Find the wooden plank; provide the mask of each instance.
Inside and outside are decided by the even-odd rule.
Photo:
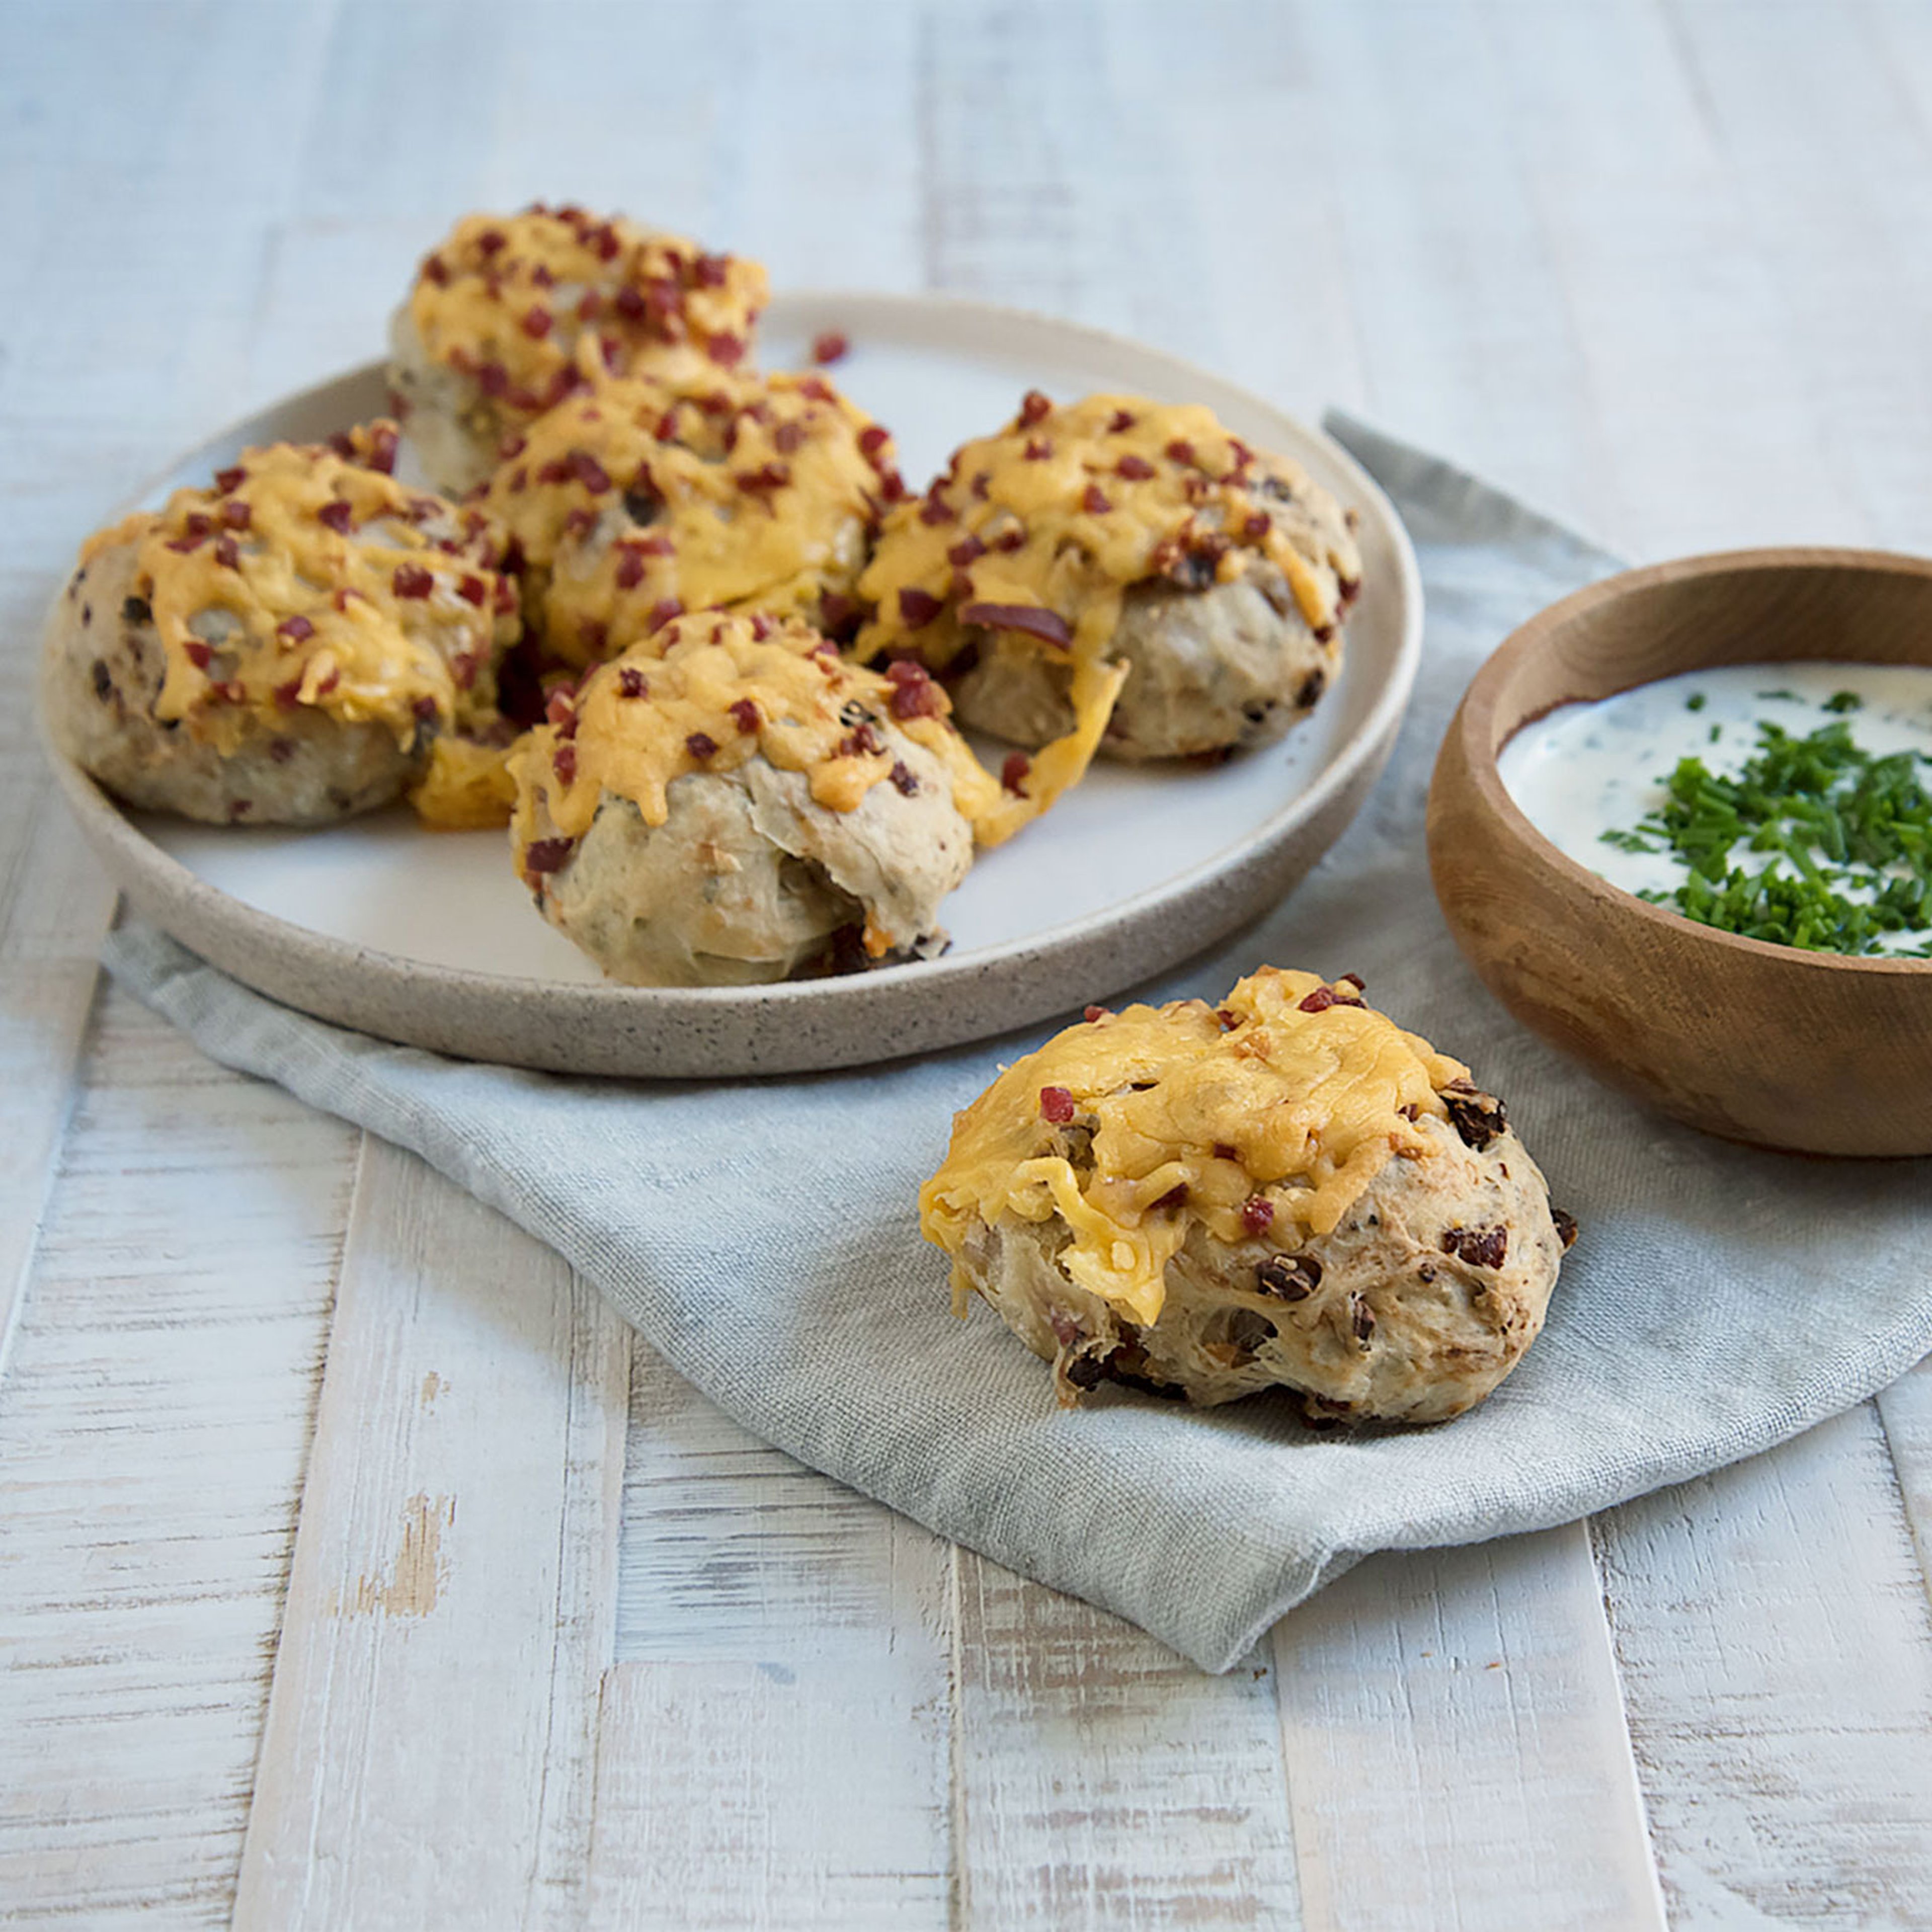
[[[1762,1457],[1608,1512],[1595,1526],[1635,1742],[1665,1887],[1681,1928],[1729,1926],[1730,1911],[1756,1910],[1770,1918],[1816,1926],[1932,1925],[1932,1613],[1882,1430],[1868,1404]]]
[[[1309,1932],[1372,1925],[1380,1932],[1434,1932],[1503,1924],[1628,1930],[1665,1922],[1586,1532],[1580,1525],[1485,1546],[1372,1558],[1276,1624],[1273,1637],[1296,1844]]]
[[[410,1156],[370,1138],[364,1144],[236,1906],[238,1925],[543,1923],[573,1918],[588,1845],[596,1708],[611,1637],[628,1330],[558,1258]]]
[[[640,1346],[633,1381],[616,1669],[606,1683],[591,1892],[596,1922],[649,1926],[916,1928],[947,1923],[950,1549],[924,1530],[755,1441]]]
[[[957,1616],[959,1658],[956,1856],[962,1923],[982,1927],[1295,1926],[1300,1920],[1276,1705],[1276,1678],[1264,1645],[1222,1677],[1210,1678],[1125,1623],[1089,1605],[1021,1580],[985,1558],[961,1552]]]
[[[226,1922],[290,1546],[354,1150],[352,1133],[273,1088],[217,1070],[170,1027],[118,992],[104,997],[0,1402],[0,1900],[25,1923],[68,1918],[114,1927],[158,1909],[182,1924]]]

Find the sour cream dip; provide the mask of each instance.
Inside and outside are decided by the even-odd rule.
[[[1522,728],[1504,746],[1497,764],[1505,789],[1536,829],[1570,858],[1620,889],[1640,896],[1669,895],[1685,885],[1690,868],[1658,838],[1645,842],[1664,849],[1644,850],[1606,841],[1606,835],[1629,835],[1666,805],[1667,783],[1682,759],[1696,758],[1714,778],[1735,778],[1762,748],[1759,726],[1768,722],[1800,740],[1827,725],[1846,724],[1856,746],[1875,759],[1902,752],[1932,756],[1932,667],[1819,662],[1722,667],[1654,681],[1595,703],[1565,705]],[[1741,843],[1731,854],[1731,865],[1798,877],[1798,864],[1780,854],[1750,851]],[[1827,854],[1810,854],[1843,898],[1869,904],[1875,893],[1870,884],[1840,876]],[[1932,928],[1886,933],[1876,949],[1883,956],[1918,952],[1932,942]],[[1932,764],[1920,767],[1921,783],[1932,781]]]

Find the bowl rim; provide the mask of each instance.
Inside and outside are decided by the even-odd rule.
[[[1768,546],[1704,553],[1623,570],[1583,586],[1534,614],[1505,638],[1471,680],[1450,727],[1478,796],[1533,862],[1546,867],[1602,904],[1606,917],[1635,917],[1674,941],[1691,936],[1742,959],[1777,962],[1789,972],[1852,974],[1905,981],[1923,975],[1932,986],[1932,960],[1814,952],[1724,932],[1636,896],[1562,851],[1522,812],[1502,778],[1496,756],[1504,744],[1559,706],[1554,705],[1522,718],[1498,741],[1495,723],[1502,694],[1528,658],[1600,606],[1653,587],[1708,576],[1822,567],[1918,578],[1932,586],[1932,558],[1880,549],[1835,546]],[[1621,688],[1630,691],[1659,680],[1651,677]],[[1926,667],[1932,670],[1932,634],[1929,634]],[[1821,659],[1854,664],[1866,659]]]

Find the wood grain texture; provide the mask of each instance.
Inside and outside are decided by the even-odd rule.
[[[1594,1524],[1661,1874],[1679,1932],[1766,1922],[1815,1927],[1922,1928],[1932,1923],[1932,1616],[1884,1433],[1869,1403],[1766,1455],[1607,1513]]]
[[[1625,1090],[1692,1126],[1741,1141],[1816,1154],[1896,1156],[1932,1153],[1932,980],[1921,962],[1806,952],[1713,930],[1640,901],[1558,851],[1519,811],[1498,774],[1496,754],[1520,728],[1562,704],[1601,699],[1656,679],[1717,665],[1810,660],[1932,664],[1932,562],[1868,551],[1784,549],[1675,561],[1610,578],[1538,614],[1511,635],[1473,680],[1445,737],[1430,792],[1427,833],[1432,878],[1451,933],[1484,982],[1520,1021]]]
[[[598,1689],[610,1653],[628,1332],[614,1312],[553,1255],[408,1154],[364,1139],[236,1900],[238,1925],[325,1927],[574,1923],[590,1845]]]
[[[1482,1546],[1369,1559],[1277,1625],[1273,1637],[1290,1794],[1308,1932],[1366,1926],[1437,1932],[1501,1924],[1630,1931],[1665,1923],[1610,1650],[1582,1525]]]
[[[222,1073],[158,1018],[114,994],[104,1004],[52,1190],[0,1402],[0,1910],[28,1923],[130,1924],[152,1905],[174,1924],[225,1924],[244,1830],[271,1652],[285,1586],[353,1155],[353,1134],[272,1088]]]

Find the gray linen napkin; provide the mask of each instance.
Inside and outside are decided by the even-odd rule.
[[[1463,1060],[1508,1100],[1522,1136],[1580,1226],[1540,1342],[1486,1406],[1448,1426],[1409,1433],[1313,1434],[1271,1396],[1206,1412],[1112,1390],[1074,1414],[1056,1408],[1048,1374],[983,1306],[953,1319],[943,1258],[918,1237],[914,1194],[943,1154],[952,1114],[1039,1034],[876,1070],[755,1084],[599,1084],[446,1060],[330,1028],[252,994],[152,931],[130,926],[109,942],[111,970],[214,1055],[410,1148],[556,1248],[604,1290],[669,1362],[747,1427],[797,1457],[1013,1568],[1124,1614],[1211,1672],[1228,1668],[1274,1620],[1368,1552],[1472,1541],[1557,1524],[1766,1448],[1869,1395],[1932,1348],[1932,1303],[1921,1258],[1932,1223],[1932,1162],[1834,1162],[1754,1153],[1682,1130],[1612,1093],[1514,1024],[1466,970],[1442,924],[1425,871],[1422,812],[1435,748],[1466,680],[1508,631],[1541,604],[1615,566],[1612,558],[1444,464],[1344,420],[1331,424],[1393,494],[1419,545],[1430,610],[1421,682],[1390,770],[1361,818],[1304,886],[1263,922],[1149,996],[1216,995],[1259,962],[1364,974],[1373,1001]]]

